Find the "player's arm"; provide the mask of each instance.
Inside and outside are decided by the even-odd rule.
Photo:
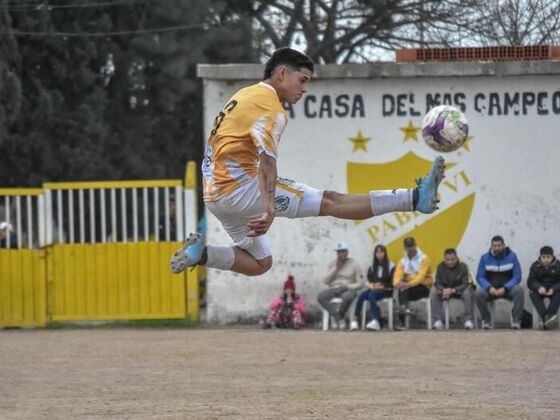
[[[252,237],[262,235],[266,233],[274,220],[275,212],[275,206],[274,202],[275,196],[277,173],[276,159],[264,153],[259,154],[260,160],[258,174],[260,192],[265,212],[260,218],[250,221],[247,225],[251,230],[248,235]]]
[[[266,212],[272,217],[274,217],[275,209],[274,203],[277,177],[277,171],[276,160],[265,153],[260,154],[259,173],[259,183],[261,195]]]

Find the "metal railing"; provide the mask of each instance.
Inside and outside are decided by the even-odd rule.
[[[186,210],[184,204],[185,200],[181,180],[161,180],[159,181],[119,181],[68,183],[45,183],[46,229],[46,243],[99,243],[153,241],[182,241],[185,236],[185,223],[192,225],[193,212]]]
[[[0,229],[2,232],[0,235],[0,248],[6,248],[31,249],[39,247],[44,243],[45,224],[44,213],[44,189],[18,188],[0,188]]]

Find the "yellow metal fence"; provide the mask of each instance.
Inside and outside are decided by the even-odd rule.
[[[44,189],[0,189],[0,218],[11,220],[12,242],[10,249],[0,249],[0,327],[43,326],[49,321],[156,319],[175,319],[184,318],[194,321],[199,320],[199,280],[203,271],[199,269],[176,275],[169,271],[169,257],[181,244],[185,236],[196,229],[196,172],[194,163],[189,163],[184,184],[177,180],[46,184]],[[27,197],[35,197],[37,203],[34,207]],[[24,202],[31,205],[25,210]]]
[[[9,327],[32,326],[44,326],[46,321],[46,275],[45,252],[41,250],[15,249],[0,249],[0,326]]]

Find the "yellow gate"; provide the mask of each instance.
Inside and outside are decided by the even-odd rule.
[[[4,243],[0,235],[0,327],[19,326],[40,326],[50,321],[153,319],[186,318],[196,322],[199,318],[199,280],[201,269],[175,275],[169,271],[169,258],[182,243],[187,234],[196,231],[197,214],[196,183],[196,168],[194,162],[188,162],[184,188],[182,180],[52,183],[44,184],[44,189],[0,189],[0,228],[6,224],[8,235]]]
[[[49,268],[48,278],[50,314],[53,320],[77,320],[160,319],[184,318],[186,314],[185,299],[185,275],[172,275],[169,269],[169,256],[180,246],[180,242],[175,243],[148,241],[131,243],[83,244],[56,244],[52,246],[48,260]]]
[[[45,251],[37,248],[42,239],[43,223],[42,215],[44,202],[41,189],[0,189],[0,326],[9,327],[32,326],[44,326],[46,321],[46,270]]]

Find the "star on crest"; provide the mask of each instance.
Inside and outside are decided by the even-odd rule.
[[[372,140],[371,139],[371,138],[363,136],[363,135],[360,129],[357,135],[357,136],[348,139],[349,141],[353,143],[353,148],[352,152],[354,152],[358,150],[362,150],[367,152],[367,143]]]
[[[404,133],[404,138],[403,143],[409,140],[413,140],[417,142],[419,142],[417,135],[417,133],[420,129],[420,127],[416,127],[412,122],[412,120],[408,120],[410,121],[406,127],[402,127],[398,128]]]
[[[475,137],[473,136],[467,136],[464,143],[461,147],[461,148],[466,150],[466,151],[470,152],[470,141]]]

